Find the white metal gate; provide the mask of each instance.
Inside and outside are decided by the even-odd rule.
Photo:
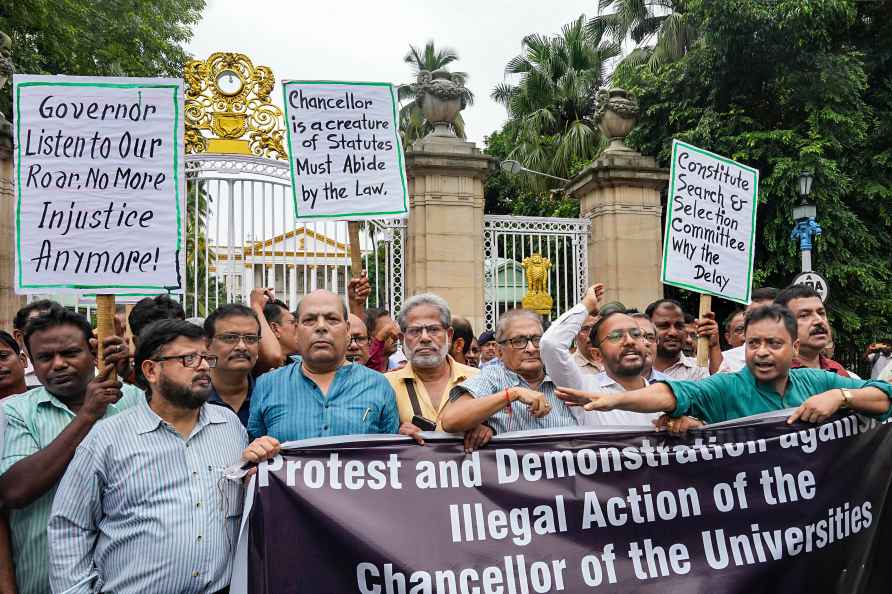
[[[548,275],[547,289],[555,304],[551,314],[556,317],[577,303],[588,286],[588,262],[587,243],[591,224],[588,219],[525,217],[494,215],[484,215],[484,275],[485,323],[487,329],[493,330],[501,313],[509,309],[520,306],[527,289],[522,262],[528,256],[537,253],[550,260],[552,265]]]

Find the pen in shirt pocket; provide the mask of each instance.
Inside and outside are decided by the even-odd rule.
[[[364,412],[362,416],[362,422],[365,422],[368,416],[371,411],[371,407],[367,407]]]

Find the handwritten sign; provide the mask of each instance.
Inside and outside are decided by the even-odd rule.
[[[666,220],[661,278],[663,283],[748,304],[750,299],[757,201],[758,171],[718,155],[674,139],[670,175],[671,181]]]
[[[155,291],[180,291],[183,265],[182,200],[184,194],[183,139],[183,81],[163,79],[15,75],[14,80],[17,197],[16,210],[16,292],[21,293],[128,293],[135,289]]]
[[[405,216],[408,211],[408,196],[403,158],[398,126],[398,109],[395,90],[389,83],[366,83],[315,81],[284,81],[283,87],[295,213],[298,219],[336,218],[341,219],[359,219],[386,216]]]

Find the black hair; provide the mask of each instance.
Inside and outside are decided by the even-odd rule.
[[[784,306],[777,304],[770,304],[757,307],[747,312],[745,320],[745,328],[752,324],[765,320],[782,321],[792,340],[795,341],[798,337],[798,328],[796,320],[791,311]]]
[[[725,332],[731,331],[731,324],[735,317],[741,314],[746,314],[744,309],[737,308],[732,311],[726,318],[724,322],[723,328]]]
[[[154,297],[146,297],[135,304],[128,317],[128,323],[132,334],[137,337],[141,334],[143,329],[153,322],[169,319],[185,320],[185,312],[181,304],[167,294],[161,294]]]
[[[474,338],[474,332],[469,322],[465,319],[457,316],[453,316],[451,322],[451,327],[453,331],[453,342],[460,338],[464,340],[462,351],[463,356],[470,351],[471,344]]]
[[[283,311],[288,311],[287,305],[282,301],[278,299],[269,300],[264,306],[263,311],[264,317],[268,323],[272,323],[281,324]]]
[[[618,308],[608,308],[606,311],[602,310],[598,319],[591,329],[589,337],[590,344],[595,347],[599,347],[600,341],[596,338],[600,329],[607,320],[617,315],[627,315],[625,309],[616,307]]]
[[[668,304],[676,307],[684,313],[684,309],[682,305],[678,300],[665,298],[664,299],[660,299],[649,304],[645,310],[645,314],[646,314],[648,318],[652,318],[654,313],[656,309],[664,305]]]
[[[695,322],[696,318],[691,314],[684,312],[683,311],[685,325],[686,324],[691,324]]]
[[[769,301],[773,302],[779,293],[778,289],[774,287],[769,287],[761,287],[753,290],[750,297],[751,302],[764,301]]]
[[[21,353],[20,347],[18,343],[11,334],[5,331],[0,330],[0,340],[12,349],[16,355]]]
[[[65,308],[58,304],[54,305],[36,317],[29,320],[24,329],[24,342],[26,347],[30,352],[30,340],[33,334],[37,332],[44,331],[51,328],[66,325],[70,325],[80,329],[88,346],[93,335],[93,330],[91,325],[85,316]]]
[[[151,323],[143,329],[138,338],[138,345],[135,356],[135,376],[136,384],[145,391],[147,395],[152,391],[142,371],[142,362],[157,356],[162,348],[180,337],[192,339],[203,339],[206,335],[204,329],[192,323],[176,319],[163,319]]]
[[[46,299],[42,299],[26,304],[17,311],[14,317],[13,324],[13,329],[23,332],[32,312],[36,311],[43,312],[47,311],[54,306],[60,306],[57,302]]]
[[[377,324],[377,322],[381,317],[390,316],[390,312],[385,309],[381,308],[368,308],[365,312],[365,323],[370,337],[374,335]]]
[[[253,318],[257,322],[258,330],[258,336],[261,331],[260,321],[254,310],[247,306],[237,303],[230,303],[219,306],[204,320],[204,331],[208,339],[214,338],[215,334],[215,324],[217,320],[232,317],[240,316]]]
[[[778,293],[774,301],[776,304],[788,307],[790,301],[803,298],[816,298],[821,299],[820,294],[817,293],[811,286],[803,284],[796,284],[787,287]]]

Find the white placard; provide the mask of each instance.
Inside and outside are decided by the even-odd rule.
[[[183,159],[183,81],[175,79],[15,75],[14,82],[16,205],[16,292],[21,293],[120,293],[180,291],[183,267],[183,232],[185,183]]]
[[[668,198],[661,278],[663,283],[748,304],[750,299],[754,249],[758,178],[758,170],[674,139],[672,149],[670,192]]]
[[[329,218],[348,220],[382,217],[406,216],[408,209],[408,196],[403,155],[399,135],[398,104],[394,87],[388,83],[371,83],[316,81],[283,81],[283,88],[295,216],[302,220]]]

